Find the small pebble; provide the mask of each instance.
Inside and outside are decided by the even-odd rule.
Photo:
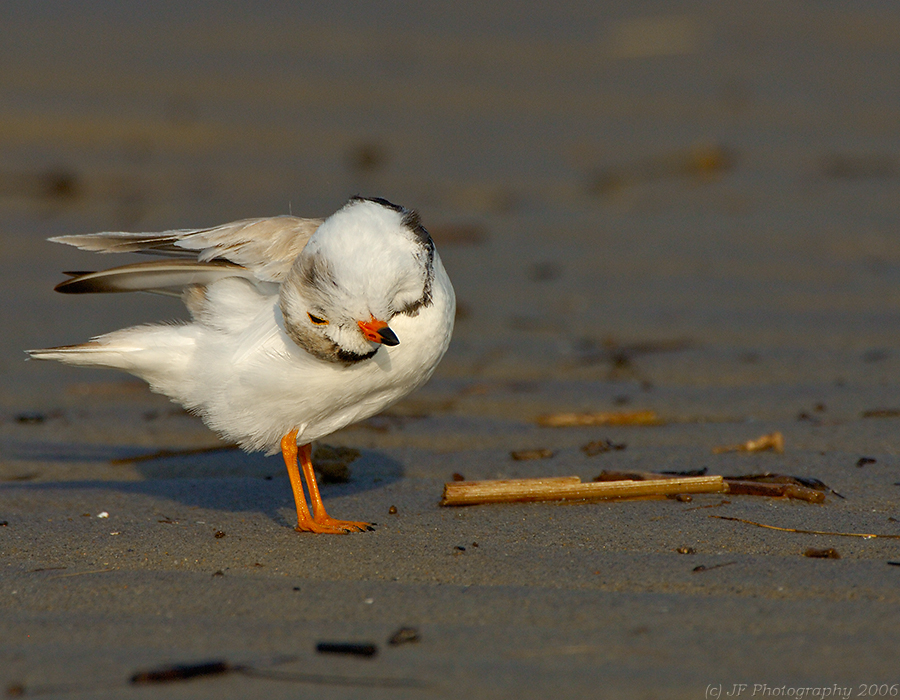
[[[414,643],[420,641],[420,636],[418,630],[411,627],[401,627],[390,637],[389,644],[393,646],[397,646],[409,643]]]
[[[671,500],[675,500],[679,502],[692,502],[693,498],[690,494],[671,494],[666,497]]]

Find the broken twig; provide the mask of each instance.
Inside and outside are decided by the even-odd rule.
[[[726,489],[721,476],[650,480],[645,481],[582,482],[578,476],[566,477],[458,482],[445,484],[441,506],[458,506],[490,503],[513,502],[661,497],[678,493],[721,493]]]
[[[779,453],[784,452],[784,439],[781,432],[773,432],[773,433],[761,436],[755,439],[752,439],[740,444],[717,447],[713,449],[713,454],[719,454],[729,452],[756,452],[770,450]]]

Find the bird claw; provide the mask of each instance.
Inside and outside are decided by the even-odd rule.
[[[315,522],[319,524],[339,528],[347,532],[354,532],[371,531],[374,529],[368,522],[347,521],[335,519],[327,516],[326,517]]]
[[[322,525],[310,521],[308,522],[300,523],[294,528],[296,532],[321,534],[347,534],[348,530],[341,528],[333,527]]]

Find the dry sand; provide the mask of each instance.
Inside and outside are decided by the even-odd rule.
[[[194,3],[187,9],[150,11],[137,3],[86,2],[7,8],[0,32],[0,234],[4,334],[0,338],[0,683],[49,697],[674,698],[789,696],[839,686],[857,698],[869,683],[896,691],[900,612],[899,407],[900,221],[900,9],[893,3],[768,4],[559,4],[540,10],[477,3],[445,9],[400,3],[363,12],[346,2],[303,12],[290,3],[266,5]],[[326,215],[357,191],[419,208],[455,283],[462,308],[453,345],[431,384],[385,414],[327,440],[363,450],[348,482],[323,488],[330,513],[379,523],[375,532],[344,537],[304,536],[291,530],[292,499],[280,460],[226,450],[127,462],[128,457],[217,444],[201,423],[125,376],[23,362],[23,348],[75,342],[124,325],[182,314],[176,303],[147,297],[68,298],[51,292],[63,269],[92,269],[97,259],[43,242],[50,235],[116,229],[155,230],[282,213]],[[438,508],[442,485],[458,472],[471,479],[577,474],[587,481],[603,469],[701,470],[728,475],[769,471],[819,478],[841,494],[820,505],[742,496],[655,501]],[[541,429],[534,418],[553,411],[656,410],[664,426]],[[256,669],[136,688],[127,681],[137,670],[213,660]],[[785,453],[713,454],[712,449],[778,430],[785,435]],[[322,641],[374,642],[374,658],[316,653]],[[795,529],[894,535],[870,539],[770,531],[713,514]],[[628,445],[590,458],[579,447],[599,438]],[[549,460],[513,461],[510,450],[552,449]],[[418,629],[418,642],[387,644],[401,626]],[[837,549],[840,560],[804,557],[809,547]]]

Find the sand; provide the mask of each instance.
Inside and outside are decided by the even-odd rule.
[[[896,694],[900,590],[897,321],[900,317],[900,106],[896,70],[900,49],[900,12],[893,4],[755,5],[560,4],[531,10],[475,3],[446,9],[399,3],[365,14],[347,3],[303,11],[296,6],[196,3],[185,9],[94,2],[16,8],[0,27],[0,259],[3,303],[0,352],[0,687],[46,697],[596,698],[813,697]],[[69,298],[51,292],[62,271],[115,263],[44,242],[47,236],[105,230],[162,230],[272,214],[326,215],[356,191],[419,208],[455,284],[461,307],[453,344],[431,383],[384,414],[324,441],[361,450],[347,483],[323,486],[329,513],[378,523],[375,532],[332,538],[293,532],[291,491],[279,459],[224,450],[134,459],[155,453],[217,446],[217,438],[198,421],[128,376],[23,361],[22,349],[75,342],[128,324],[184,316],[176,301],[148,297]],[[585,481],[605,470],[703,470],[717,475],[775,472],[819,479],[834,490],[822,505],[747,496],[620,502],[438,507],[443,485],[457,473],[473,479],[579,475]],[[662,426],[544,428],[535,419],[551,412],[656,410]],[[129,680],[140,670],[222,660],[217,673],[135,687]],[[785,436],[785,452],[713,454],[713,449],[777,431]],[[322,641],[375,644],[375,656],[317,653]],[[869,538],[777,531],[714,515],[785,528],[893,536]],[[626,447],[588,457],[582,446],[606,439]],[[511,450],[547,449],[550,458],[516,461]],[[806,558],[808,548],[835,548],[841,559]],[[400,628],[416,629],[416,641],[388,643]]]

